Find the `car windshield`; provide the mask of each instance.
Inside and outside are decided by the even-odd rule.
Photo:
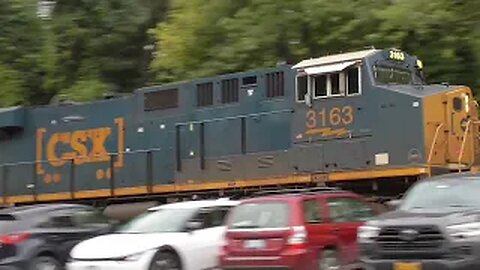
[[[480,181],[473,180],[470,182],[466,181],[458,182],[437,182],[439,181],[425,182],[421,183],[412,188],[407,194],[399,208],[401,210],[409,211],[416,210],[423,210],[448,211],[456,209],[472,208],[473,207],[477,208],[480,207]]]
[[[229,227],[233,229],[260,228],[280,228],[288,226],[288,221],[289,209],[287,203],[279,202],[260,202],[256,203],[245,203],[234,209]]]
[[[184,209],[166,208],[155,211],[145,213],[135,218],[121,227],[116,231],[119,233],[151,233],[174,232],[180,232],[184,230],[185,224],[190,217],[195,213],[195,209]]]

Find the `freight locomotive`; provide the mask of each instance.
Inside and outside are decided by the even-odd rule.
[[[444,84],[429,85],[424,80],[422,62],[416,57],[397,49],[368,49],[304,60],[294,65],[280,64],[275,67],[138,89],[131,94],[81,104],[64,102],[38,107],[13,107],[0,109],[0,203],[12,204],[54,201],[122,199],[140,200],[156,197],[172,197],[185,195],[240,193],[263,188],[281,188],[290,186],[337,185],[363,193],[390,196],[398,195],[417,179],[430,174],[476,168],[479,158],[477,106],[470,87]]]

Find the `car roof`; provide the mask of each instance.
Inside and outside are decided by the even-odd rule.
[[[188,201],[172,203],[162,205],[149,208],[149,211],[154,211],[162,209],[193,209],[205,207],[231,206],[235,206],[239,204],[240,202],[238,201],[226,199],[219,199],[217,200],[206,200]]]
[[[348,191],[342,190],[334,190],[330,191],[316,192],[294,193],[285,193],[269,195],[261,196],[254,197],[242,200],[242,203],[250,202],[275,201],[296,201],[301,200],[305,198],[324,197],[347,196],[345,195],[352,196],[359,196],[356,194]]]
[[[440,181],[443,182],[447,181],[450,182],[458,182],[460,183],[466,181],[480,181],[480,175],[479,173],[467,172],[462,172],[460,173],[452,173],[440,175],[435,176],[423,179],[422,182]]]
[[[430,177],[431,178],[425,178],[424,180],[471,180],[480,180],[480,173],[468,172],[462,172],[460,173],[452,173],[439,175]]]
[[[38,204],[34,205],[22,206],[17,206],[1,209],[0,210],[0,215],[4,215],[23,216],[38,215],[47,213],[53,211],[65,209],[70,208],[86,208],[89,206],[78,204]]]

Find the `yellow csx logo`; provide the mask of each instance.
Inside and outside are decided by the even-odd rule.
[[[106,162],[110,161],[110,155],[106,147],[107,140],[113,135],[111,127],[100,127],[90,129],[53,133],[48,137],[44,136],[48,129],[42,128],[37,129],[36,154],[37,163],[36,170],[37,174],[41,175],[45,173],[44,164],[43,159],[51,166],[56,167],[60,167],[73,160],[74,165],[80,165],[90,163]],[[118,130],[117,141],[118,142],[116,152],[118,151],[115,162],[115,168],[119,168],[123,167],[124,124],[124,118],[116,118],[115,123]]]

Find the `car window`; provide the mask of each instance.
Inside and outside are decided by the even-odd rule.
[[[337,222],[362,222],[367,220],[374,216],[374,211],[367,204],[355,199],[351,198],[335,198],[328,200],[328,204],[332,221]]]
[[[73,221],[71,213],[57,213],[57,214],[47,217],[47,219],[42,222],[38,223],[37,227],[42,228],[71,228],[75,227],[75,225]]]
[[[196,222],[200,222],[202,225],[201,229],[211,228],[214,227],[223,226],[224,224],[224,220],[228,212],[228,208],[209,207],[207,208],[202,208],[194,215],[190,221]]]
[[[219,208],[216,208],[212,213],[212,227],[223,226],[225,225],[225,221],[226,217],[228,214],[231,207],[223,207]]]
[[[20,229],[26,229],[28,226],[28,222],[22,222],[15,217],[15,216],[7,214],[1,214],[0,217],[0,235],[2,234],[6,234],[14,232]]]
[[[260,228],[281,228],[289,226],[289,205],[285,202],[248,202],[240,205],[235,208],[232,213],[230,228],[237,229]]]
[[[322,222],[321,211],[320,205],[318,200],[316,199],[309,199],[304,201],[303,202],[304,219],[306,223],[313,224],[321,223]]]
[[[480,182],[474,180],[470,181],[430,181],[420,182],[411,188],[404,198],[402,203],[399,208],[400,210],[409,211],[442,211],[457,211],[461,209],[476,209],[480,207],[480,196],[478,195],[480,191]]]
[[[72,216],[74,224],[79,227],[104,227],[109,224],[109,220],[100,212],[92,209],[91,210],[87,209],[83,210],[75,211]]]

